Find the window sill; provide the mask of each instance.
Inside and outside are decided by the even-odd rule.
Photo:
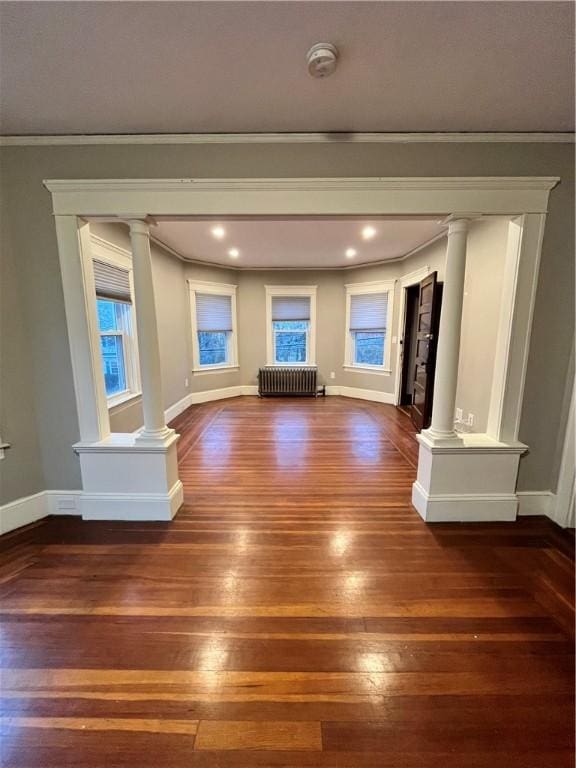
[[[215,365],[211,366],[194,367],[191,372],[195,375],[206,373],[213,373],[229,371],[235,371],[239,370],[239,365]]]
[[[109,412],[113,413],[122,405],[126,405],[133,401],[141,398],[141,392],[125,392],[115,396],[107,399],[108,407]]]
[[[386,376],[391,376],[391,369],[380,367],[368,366],[356,365],[352,365],[344,364],[343,369],[350,372],[369,373]]]
[[[266,363],[265,367],[275,368],[279,367],[294,368],[317,368],[317,365],[315,363],[307,362],[302,363],[300,362],[289,362],[285,363]]]

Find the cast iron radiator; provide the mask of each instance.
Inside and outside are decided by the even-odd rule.
[[[259,369],[258,380],[258,396],[317,396],[317,368],[308,368],[296,367],[292,368],[286,367],[268,367]]]

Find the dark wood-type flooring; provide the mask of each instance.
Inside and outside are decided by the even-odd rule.
[[[173,523],[88,523],[73,519],[53,518],[0,539],[1,620],[2,768],[241,768],[309,766],[343,768],[567,768],[573,765],[573,548],[568,537],[544,518],[526,518],[511,524],[424,524],[409,503],[418,449],[408,418],[390,406],[334,397],[316,400],[263,400],[242,397],[193,407],[176,419],[186,503]]]

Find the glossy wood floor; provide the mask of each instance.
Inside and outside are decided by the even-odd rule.
[[[8,768],[111,768],[235,768],[308,766],[345,768],[564,768],[573,765],[573,566],[571,541],[544,519],[525,519],[515,524],[426,526],[410,506],[410,486],[415,476],[416,444],[408,419],[390,406],[333,397],[313,401],[237,399],[196,406],[179,417],[181,470],[187,503],[172,524],[85,523],[55,518],[1,540],[3,763]]]

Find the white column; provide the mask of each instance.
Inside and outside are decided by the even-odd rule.
[[[160,353],[153,282],[148,223],[140,219],[131,219],[129,222],[133,261],[133,275],[140,369],[141,376],[144,428],[137,439],[139,442],[162,441],[174,433],[165,424],[162,393]]]
[[[434,440],[446,440],[459,439],[454,429],[454,417],[456,397],[461,333],[461,324],[464,289],[468,224],[468,219],[456,219],[449,222],[445,270],[437,351],[431,426],[425,433]]]

